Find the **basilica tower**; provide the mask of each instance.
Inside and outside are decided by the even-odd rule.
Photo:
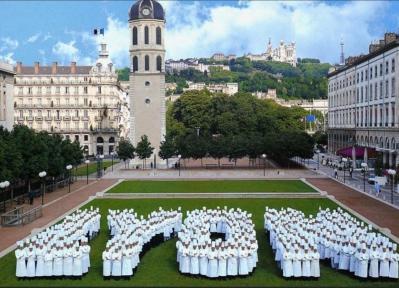
[[[130,96],[130,113],[131,115],[130,138],[135,147],[143,135],[147,135],[151,144],[155,149],[151,161],[155,161],[155,156],[159,151],[160,142],[163,141],[166,133],[165,112],[165,44],[164,40],[165,22],[165,16],[163,8],[156,0],[138,0],[131,8],[129,12],[130,46],[130,55],[131,65],[129,98]],[[157,160],[158,164],[162,161]]]

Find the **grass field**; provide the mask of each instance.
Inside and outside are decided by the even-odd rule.
[[[204,181],[143,181],[125,181],[111,189],[108,193],[202,193],[233,192],[316,192],[314,189],[299,180],[226,180]]]
[[[277,208],[283,206],[299,209],[308,214],[317,212],[319,205],[323,208],[336,208],[336,203],[326,199],[214,199],[210,200],[204,199],[169,199],[117,200],[106,199],[93,201],[86,206],[92,205],[101,209],[102,216],[101,221],[101,233],[91,244],[92,249],[91,258],[92,266],[89,273],[81,280],[34,280],[18,281],[15,276],[15,256],[11,253],[0,260],[0,287],[164,287],[296,287],[398,287],[399,281],[361,281],[348,274],[331,269],[328,264],[322,263],[321,268],[321,277],[318,281],[314,280],[284,280],[274,261],[274,257],[263,230],[263,217],[265,206]],[[101,254],[108,239],[106,223],[106,217],[107,209],[114,209],[133,208],[140,214],[146,215],[160,206],[166,209],[181,206],[183,210],[198,208],[205,206],[212,208],[225,205],[231,207],[239,207],[248,211],[253,214],[253,220],[256,226],[257,237],[259,242],[259,261],[258,266],[254,274],[247,278],[236,278],[229,280],[220,280],[200,279],[179,275],[177,266],[175,240],[171,240],[151,250],[142,258],[136,274],[129,280],[117,280],[103,281],[102,276],[102,267]]]
[[[87,174],[87,169],[86,164],[82,164],[84,165],[79,166],[76,172],[76,175],[79,176],[86,176]],[[88,169],[89,175],[97,172],[97,163],[90,163]],[[112,166],[112,161],[110,161],[106,160],[108,161],[103,161],[103,167],[108,168]],[[114,165],[118,163],[120,161],[115,161],[114,159]],[[73,170],[73,173],[75,173],[75,170]]]

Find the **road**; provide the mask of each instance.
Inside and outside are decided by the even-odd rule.
[[[366,174],[365,182],[361,171],[354,171],[351,178],[349,174],[349,171],[345,171],[345,176],[343,171],[338,170],[338,180],[352,187],[377,197],[389,203],[392,203],[392,196],[393,194],[393,204],[399,207],[399,194],[396,187],[394,187],[394,193],[392,194],[392,189],[389,183],[386,185],[381,187],[381,192],[377,195],[373,184],[369,184],[367,181],[368,176]],[[301,164],[306,166],[308,169],[313,170],[330,177],[334,177],[334,169],[331,167],[325,166],[321,164],[322,156],[319,157],[320,162],[318,166],[318,157],[316,154],[313,159],[300,160],[296,162],[301,162]],[[325,158],[336,158],[336,156],[325,155]]]

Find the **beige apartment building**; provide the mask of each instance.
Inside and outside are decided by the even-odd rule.
[[[394,33],[386,33],[383,39],[370,45],[368,54],[357,57],[348,58],[345,65],[331,72],[328,77],[328,94],[329,108],[328,146],[331,153],[354,146],[365,148],[382,154],[384,163],[390,166],[397,166],[399,158],[397,154],[399,150],[399,116],[398,112],[399,106],[398,96],[399,82],[399,35]]]
[[[114,151],[120,135],[118,131],[123,130],[125,125],[123,117],[121,117],[124,95],[119,85],[115,69],[109,57],[106,44],[102,43],[98,58],[94,66],[78,66],[74,61],[68,66],[60,66],[55,62],[50,66],[42,66],[37,62],[32,66],[25,66],[18,62],[15,71],[15,97],[14,101],[15,115],[14,119],[16,124],[24,124],[38,131],[45,131],[60,134],[72,141],[78,140],[88,155],[96,155],[100,154],[107,155]]]
[[[11,130],[13,126],[14,120],[13,122],[14,116],[14,107],[13,109],[14,102],[13,97],[14,99],[14,74],[13,67],[11,64],[0,62],[0,125],[9,130]]]

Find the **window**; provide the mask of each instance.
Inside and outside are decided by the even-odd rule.
[[[389,63],[387,60],[385,65],[386,67],[385,66],[386,74],[390,73],[389,72]]]
[[[162,58],[161,56],[157,56],[157,71],[162,72]]]
[[[381,62],[380,67],[380,76],[384,75],[383,74],[383,65]]]
[[[20,87],[18,89],[18,95],[23,95],[23,89],[24,88]]]
[[[84,87],[84,94],[88,94],[88,87]]]
[[[378,96],[378,85],[379,84],[375,83],[375,88],[374,99],[377,100]]]
[[[88,122],[84,122],[84,129],[86,129],[87,131],[88,127]],[[87,136],[87,135],[86,134],[86,136]],[[86,141],[87,141],[87,140],[86,139]]]
[[[370,81],[373,77],[373,69],[371,66],[370,71]]]
[[[32,110],[30,110],[28,111],[29,117],[32,117]]]
[[[39,95],[42,94],[42,87],[38,87],[38,93]]]
[[[75,110],[75,117],[79,117],[79,110]]]
[[[88,110],[84,110],[84,117],[86,117],[87,119],[88,115]]]
[[[58,110],[56,110],[56,119],[59,120],[60,118],[60,111]]]
[[[138,38],[137,33],[138,35],[137,28],[138,27],[133,27],[133,33],[132,37],[133,39],[132,41],[133,45],[137,45],[138,43]]]
[[[88,141],[88,135],[84,135],[84,141]]]
[[[68,96],[69,92],[69,87],[65,87],[65,94],[67,94]]]
[[[98,92],[97,90],[98,94],[100,94],[102,93],[102,89],[101,86],[98,86],[98,90],[97,88]]]
[[[149,61],[150,63],[149,58],[149,57],[147,54],[145,57],[145,71],[149,71],[150,67]]]
[[[383,97],[383,83],[381,80],[380,85],[380,97],[378,98],[382,99]]]
[[[361,82],[363,82],[363,70],[361,73]]]
[[[389,82],[390,81],[386,80],[385,87],[385,97],[387,98],[389,95]]]
[[[51,110],[47,110],[47,117],[51,117]]]
[[[79,102],[78,98],[75,98],[75,104],[78,105],[79,103]]]
[[[370,98],[369,96],[370,101],[373,100],[373,88],[372,90],[373,87],[371,83],[370,85],[369,92],[370,90],[369,94],[370,92]]]
[[[378,76],[377,65],[375,67],[375,71],[374,76],[377,77]]]
[[[56,94],[60,94],[60,87],[56,87]]]
[[[88,98],[84,98],[84,106],[87,106],[88,104]]]
[[[162,45],[162,34],[161,29],[162,28],[158,27],[156,29],[156,44],[158,45]]]
[[[75,135],[75,141],[78,142],[79,142],[79,135]]]
[[[144,31],[144,42],[145,44],[149,44],[149,30],[148,26],[145,26]]]
[[[42,117],[42,110],[38,110],[38,116],[41,117]]]
[[[19,117],[22,118],[23,118],[23,110],[20,110],[19,113]]]
[[[395,72],[395,59],[392,59],[391,68],[391,72]]]
[[[28,94],[30,94],[31,96],[32,92],[32,87],[28,87]]]
[[[138,70],[138,58],[139,57],[135,56],[133,58],[133,70],[132,68],[133,72],[139,71]]]
[[[396,95],[396,83],[395,78],[392,78],[391,83],[391,97],[395,97]]]
[[[65,101],[67,106],[71,105],[70,104],[69,98],[66,98]]]
[[[42,103],[42,98],[38,98],[38,105],[40,105],[41,107]]]

